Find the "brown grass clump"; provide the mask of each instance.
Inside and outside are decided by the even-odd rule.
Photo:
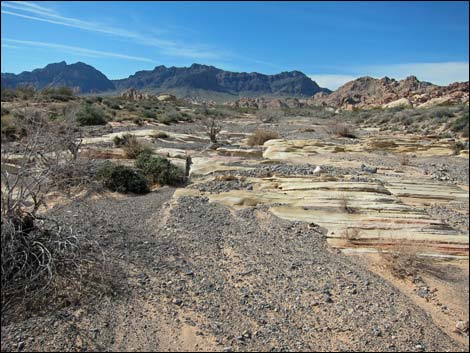
[[[340,207],[343,211],[347,213],[352,214],[357,212],[357,210],[350,206],[349,201],[349,199],[345,196],[347,195],[343,195],[340,199]]]
[[[125,134],[120,137],[116,136],[114,139],[114,143],[117,147],[121,147],[124,151],[127,158],[131,159],[135,159],[138,155],[144,151],[150,149],[138,141],[136,136],[129,134]]]
[[[352,243],[352,244],[361,239],[360,230],[361,229],[355,228],[346,228],[341,234],[341,238],[342,238],[348,242],[348,243]]]
[[[236,176],[228,174],[223,174],[225,175],[220,175],[215,178],[215,180],[220,181],[234,181],[239,179]]]
[[[249,137],[247,142],[249,146],[262,145],[267,141],[270,140],[279,138],[279,134],[275,131],[267,130],[255,130],[252,135]]]

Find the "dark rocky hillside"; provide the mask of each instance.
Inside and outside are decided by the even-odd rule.
[[[183,68],[159,66],[151,71],[141,71],[124,79],[113,81],[117,89],[121,90],[133,87],[140,90],[155,91],[183,90],[190,95],[192,90],[197,92],[204,91],[240,96],[244,95],[251,96],[269,95],[288,96],[310,96],[319,92],[324,92],[329,90],[319,87],[318,84],[299,71],[285,72],[274,75],[267,75],[256,73],[240,73],[225,71],[211,66],[195,64]]]
[[[331,93],[328,89],[322,88],[303,73],[298,71],[286,72],[274,75],[266,75],[258,73],[241,73],[225,71],[211,66],[194,64],[189,67],[172,67],[158,66],[152,71],[139,71],[125,79],[110,80],[102,73],[91,66],[80,62],[69,65],[64,61],[59,63],[50,64],[41,69],[36,69],[31,72],[23,72],[19,74],[2,73],[1,88],[14,88],[20,86],[33,86],[40,89],[50,87],[68,86],[80,93],[96,93],[116,90],[121,91],[132,88],[155,93],[163,92],[172,93],[182,97],[195,97],[214,98],[219,97],[230,98],[244,96],[254,97],[271,96],[310,97],[318,92]]]
[[[76,92],[83,93],[94,93],[114,90],[114,85],[105,75],[93,67],[84,63],[80,62],[68,65],[64,60],[62,62],[50,64],[41,69],[36,69],[30,72],[25,71],[17,75],[9,73],[2,73],[1,78],[1,84],[2,88],[14,88],[20,86],[33,86],[39,89],[50,87],[56,87],[65,86],[73,88]]]

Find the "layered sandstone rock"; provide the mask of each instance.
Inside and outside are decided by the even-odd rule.
[[[408,107],[415,106],[428,106],[444,104],[449,104],[466,103],[469,99],[469,82],[454,83],[447,86],[438,86],[428,82],[420,81],[414,76],[410,76],[405,79],[399,81],[386,77],[381,79],[377,79],[370,77],[362,77],[347,83],[331,94],[318,93],[310,100],[313,104],[330,106],[345,109],[381,107],[390,108],[400,106],[404,106]]]

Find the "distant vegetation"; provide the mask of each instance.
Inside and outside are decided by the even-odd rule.
[[[254,114],[258,120],[268,124],[275,124],[287,116],[299,116],[326,119],[335,118],[336,121],[352,126],[357,124],[370,127],[376,127],[383,131],[400,131],[406,133],[419,133],[429,134],[438,133],[444,136],[454,136],[469,137],[468,106],[463,104],[444,106],[434,106],[426,108],[407,108],[403,107],[343,110],[335,110],[329,107],[318,106],[288,107],[263,109],[258,109],[254,107],[239,107],[217,104],[195,104],[179,99],[173,99],[162,101],[153,96],[139,100],[131,100],[118,96],[88,96],[82,97],[74,95],[73,90],[67,87],[49,88],[38,91],[28,86],[15,89],[2,88],[2,100],[6,102],[21,100],[40,102],[50,102],[76,104],[81,104],[82,109],[77,113],[77,120],[80,125],[102,125],[109,121],[132,121],[139,126],[150,123],[162,123],[168,125],[183,121],[235,119],[241,117],[245,114]],[[21,134],[13,111],[2,111],[2,134],[10,139],[18,138]],[[57,107],[50,106],[50,119],[60,119],[63,114]],[[338,135],[345,135],[338,131]]]
[[[40,94],[53,100],[60,101],[68,101],[72,99],[73,99],[74,95],[73,90],[70,88],[66,87],[62,87],[56,88],[52,87],[50,88],[46,88],[40,91]]]

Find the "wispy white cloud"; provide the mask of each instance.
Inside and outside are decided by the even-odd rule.
[[[321,86],[334,90],[346,83],[359,77],[365,76],[369,76],[377,78],[381,78],[385,76],[400,80],[412,75],[416,76],[420,81],[427,81],[439,85],[447,85],[454,82],[469,80],[469,62],[441,62],[439,63],[409,63],[397,64],[360,66],[352,67],[348,70],[351,74],[312,74],[308,76],[315,81]]]
[[[4,2],[4,5],[18,4],[24,6],[29,7],[34,9],[43,11],[44,12],[55,13],[55,11],[49,8],[46,8],[35,3],[30,2],[26,1],[11,1],[7,2]]]
[[[14,45],[5,44],[3,43],[2,42],[1,47],[13,49],[20,49],[22,48]]]
[[[43,22],[75,28],[118,37],[135,41],[143,45],[159,48],[163,54],[171,56],[199,59],[220,59],[222,55],[222,51],[204,46],[178,42],[173,40],[162,39],[155,36],[149,36],[141,33],[94,22],[64,16],[51,9],[28,2],[2,2],[1,5],[3,14],[14,16],[31,20]]]
[[[44,16],[48,16],[52,17],[57,16],[56,11],[49,8],[46,8],[36,4],[28,2],[12,1],[5,1],[1,3],[2,11],[4,8],[8,9],[17,10]]]
[[[330,74],[313,74],[308,76],[322,87],[328,88],[332,90],[336,90],[339,87],[348,82],[357,78],[359,76],[352,75]]]
[[[2,38],[2,47],[10,44],[3,44],[4,42],[28,46],[32,46],[36,47],[47,48],[79,55],[84,56],[98,58],[103,58],[105,57],[138,61],[154,63],[156,62],[148,58],[143,57],[133,56],[110,52],[94,50],[86,48],[46,42],[34,41],[22,40],[6,38]]]

